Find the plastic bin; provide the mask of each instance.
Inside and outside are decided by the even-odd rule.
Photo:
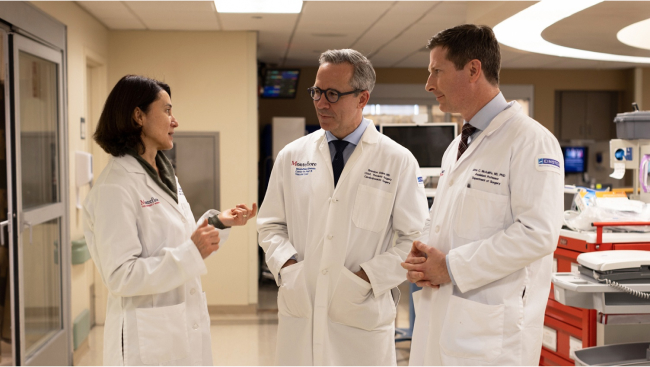
[[[646,366],[650,366],[650,342],[642,342],[640,343],[631,343],[610,345],[593,347],[575,351],[575,358],[576,366],[613,365]]]
[[[617,139],[650,139],[650,111],[632,111],[634,112],[618,113],[613,122],[616,123]]]

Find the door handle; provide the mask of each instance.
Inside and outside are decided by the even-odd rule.
[[[24,221],[23,224],[24,229],[28,227],[29,227],[29,243],[31,244],[33,243],[32,234],[32,224],[30,222],[26,221]]]
[[[4,231],[4,227],[8,226],[9,222],[7,219],[6,221],[4,221],[0,222],[0,246],[5,246]]]

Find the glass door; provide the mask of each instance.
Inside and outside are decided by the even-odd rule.
[[[71,363],[69,308],[69,258],[65,252],[68,237],[67,230],[66,202],[65,141],[63,118],[62,52],[16,34],[11,34],[12,50],[12,105],[13,163],[11,173],[13,178],[14,240],[17,282],[13,282],[15,301],[18,310],[15,332],[17,364],[34,365],[66,365]]]

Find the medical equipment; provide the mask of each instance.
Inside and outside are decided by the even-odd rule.
[[[615,172],[610,176],[618,179],[622,179],[626,169],[633,169],[633,192],[630,196],[630,199],[636,199],[648,203],[650,202],[650,186],[647,181],[648,173],[648,162],[650,162],[650,140],[634,140],[612,139],[610,142],[610,167],[615,169]],[[635,194],[639,191],[641,187],[640,195]]]
[[[458,125],[455,123],[440,123],[406,124],[380,124],[380,131],[382,133],[406,148],[412,153],[418,162],[425,186],[425,192],[428,197],[435,197],[435,187],[429,185],[429,182],[436,182],[442,171],[441,165],[443,154],[458,134]]]
[[[620,250],[616,251],[599,251],[580,254],[577,258],[579,271],[570,273],[554,273],[552,277],[555,300],[567,306],[595,309],[601,313],[601,318],[606,320],[608,315],[619,318],[627,314],[628,322],[645,324],[650,323],[650,292],[650,251]],[[650,361],[650,336],[647,332],[638,342],[592,347],[574,351],[573,358],[577,365],[648,365]]]

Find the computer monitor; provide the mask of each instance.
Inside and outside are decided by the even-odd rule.
[[[381,132],[409,150],[414,155],[420,166],[421,171],[424,177],[433,176],[439,176],[441,171],[442,158],[446,150],[458,134],[456,123],[428,123],[424,124],[383,124],[379,127]]]
[[[264,98],[295,98],[300,73],[300,69],[270,69],[266,71],[261,97]]]
[[[584,173],[587,169],[587,147],[583,146],[566,146],[562,148],[564,157],[564,161],[565,173]]]

